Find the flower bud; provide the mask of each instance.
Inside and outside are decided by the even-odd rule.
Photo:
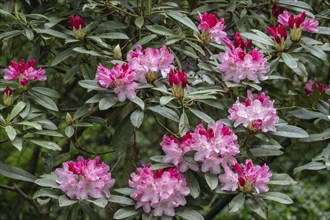
[[[176,72],[176,73],[171,69],[170,73],[169,74],[169,83],[172,88],[172,92],[174,96],[178,98],[182,98],[184,95],[184,89],[186,88],[187,82],[188,81],[186,73],[181,70],[181,69]]]
[[[79,16],[73,16],[73,14],[70,18],[70,25],[73,31],[76,38],[76,39],[81,40],[84,38],[85,34],[85,25],[86,27],[84,20]]]
[[[26,78],[21,74],[19,78],[19,86],[22,90],[26,91],[28,88],[29,84],[29,80]]]
[[[3,101],[4,105],[8,107],[12,105],[13,103],[13,93],[9,86],[7,86],[3,92]]]
[[[299,42],[301,38],[302,34],[302,28],[296,28],[296,26],[293,26],[295,27],[291,30],[290,35],[290,40],[293,42]]]
[[[114,53],[113,58],[116,59],[121,60],[122,58],[122,54],[121,49],[119,44],[116,44],[118,45],[114,48],[113,53]]]
[[[67,125],[71,125],[73,122],[73,120],[69,112],[67,112],[66,117],[66,123]]]
[[[148,83],[152,83],[156,80],[158,79],[158,75],[157,72],[153,71],[148,71],[150,72],[147,72],[145,76]]]

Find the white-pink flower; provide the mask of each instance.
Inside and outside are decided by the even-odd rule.
[[[163,156],[163,161],[166,163],[171,163],[178,167],[181,172],[185,172],[189,169],[196,171],[198,170],[198,165],[193,163],[190,163],[184,160],[183,155],[184,157],[184,154],[192,150],[191,148],[191,144],[192,140],[191,137],[190,132],[186,132],[188,133],[182,137],[181,142],[174,137],[173,136],[167,137],[169,136],[165,135],[164,134],[162,142],[160,144],[165,154],[164,158]]]
[[[130,68],[128,64],[124,63],[126,64],[118,65],[120,64],[115,64],[113,68],[110,70],[99,64],[96,75],[96,79],[98,83],[101,87],[107,88],[111,86],[114,86],[114,92],[117,94],[119,101],[123,102],[127,99],[133,99],[137,96],[135,90],[137,89],[138,85],[135,81],[134,83],[136,73],[135,72],[135,71]]]
[[[4,79],[7,80],[14,80],[19,79],[20,84],[24,86],[25,85],[27,85],[30,80],[43,81],[47,80],[47,78],[45,74],[46,73],[44,69],[40,68],[36,69],[34,67],[36,63],[35,60],[29,60],[27,64],[26,63],[24,59],[23,59],[18,63],[14,61],[11,61],[11,65],[4,70]]]
[[[277,131],[275,126],[277,122],[278,124],[279,118],[277,115],[276,110],[273,106],[274,101],[271,101],[269,96],[265,95],[265,93],[256,94],[252,94],[250,90],[247,93],[248,97],[246,98],[244,103],[241,103],[238,98],[234,105],[230,108],[228,112],[230,114],[228,118],[234,123],[234,128],[241,124],[245,127],[253,131],[258,131],[260,130],[264,132],[273,131]]]
[[[55,171],[56,177],[56,181],[59,185],[59,188],[66,193],[66,195],[73,199],[82,200],[87,199],[110,198],[110,188],[114,185],[115,181],[114,179],[111,179],[111,173],[109,173],[109,166],[104,163],[99,163],[99,158],[97,157],[94,159],[89,159],[85,160],[83,157],[79,156],[76,162],[72,161],[64,162],[62,168],[57,168]]]
[[[211,38],[211,40],[219,44],[221,44],[223,38],[227,36],[227,33],[223,30],[227,27],[226,26],[224,22],[224,19],[222,18],[218,20],[215,14],[205,12],[205,13],[197,15],[199,16],[197,17],[200,22],[199,27],[198,25],[199,30],[201,30],[205,32],[208,32]]]
[[[243,80],[250,80],[258,83],[267,79],[268,78],[266,74],[270,71],[270,65],[268,64],[266,59],[261,51],[254,49],[248,52],[244,52],[246,51],[240,47],[232,48],[227,47],[226,51],[219,54],[219,58],[218,58],[220,62],[219,69],[224,73],[223,78],[224,81],[233,81],[239,84]]]
[[[143,50],[142,49],[141,45],[137,45],[135,51],[129,51],[127,55],[127,60],[129,65],[131,69],[135,70],[136,74],[136,79],[142,83],[146,83],[147,82],[146,78],[146,74],[153,72],[157,74],[159,73],[164,78],[166,78],[170,71],[170,70],[174,68],[173,62],[174,60],[174,55],[169,52],[164,44],[160,49],[152,48],[147,48]]]
[[[131,180],[129,180],[129,185],[133,190],[130,196],[132,199],[136,201],[135,208],[137,209],[142,207],[143,211],[146,213],[150,213],[154,216],[175,216],[175,208],[186,205],[186,200],[185,198],[190,192],[185,179],[181,174],[178,169],[174,168],[168,168],[160,170],[153,171],[148,167],[137,168],[137,173],[131,173]]]

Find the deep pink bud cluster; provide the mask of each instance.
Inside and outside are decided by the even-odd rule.
[[[171,69],[171,70],[169,74],[169,82],[170,86],[176,85],[179,86],[180,84],[183,89],[186,88],[188,80],[187,75],[187,74],[180,69],[176,72],[173,72],[175,71]]]
[[[230,114],[228,118],[234,123],[234,128],[241,124],[245,127],[253,131],[261,131],[265,132],[272,131],[276,131],[275,124],[279,122],[279,118],[277,115],[276,110],[273,106],[274,101],[271,101],[269,96],[265,95],[265,93],[256,94],[252,94],[250,90],[247,93],[247,97],[244,102],[245,103],[241,103],[238,98],[234,105],[230,108],[228,112]]]
[[[321,83],[317,82],[317,78],[309,80],[307,83],[306,83],[304,88],[307,96],[308,96],[312,95],[313,89],[313,85],[317,87],[319,91],[319,93],[323,93],[322,92],[324,88],[325,93],[329,95],[330,95],[330,84],[328,85],[324,85]]]
[[[59,185],[59,188],[66,193],[66,195],[73,199],[82,200],[87,199],[110,198],[110,188],[114,185],[115,181],[114,179],[111,179],[111,173],[109,173],[109,166],[104,163],[99,163],[99,158],[91,159],[90,158],[86,160],[83,157],[79,156],[76,162],[72,161],[64,162],[62,168],[57,168],[55,171],[56,177],[56,181]]]
[[[270,36],[274,37],[274,38],[276,42],[276,43],[280,44],[282,41],[283,40],[285,41],[287,38],[287,34],[286,27],[280,24],[277,25],[279,26],[274,25],[273,28],[267,27],[266,26],[266,30]]]
[[[227,36],[226,32],[224,30],[226,27],[225,23],[223,18],[218,20],[215,14],[205,12],[205,13],[197,15],[199,16],[197,17],[200,22],[199,26],[198,24],[198,29],[202,31],[207,31],[209,34],[211,38],[211,40],[219,44],[221,43],[223,38]]]
[[[238,189],[243,192],[250,193],[255,189],[257,193],[267,192],[269,189],[268,184],[272,175],[269,171],[269,167],[265,164],[262,166],[257,165],[253,165],[252,160],[246,160],[245,165],[241,163],[241,165],[237,163],[233,166],[236,172],[236,173],[229,167],[225,168],[225,173],[219,176],[219,180],[222,186],[221,189],[228,191],[234,191]]]
[[[84,26],[86,26],[84,21],[83,18],[79,17],[81,16],[75,15],[77,16],[72,15],[70,18],[70,25],[72,29],[81,29],[86,27]]]
[[[36,63],[35,60],[29,60],[27,64],[26,63],[24,59],[22,59],[20,63],[14,62],[16,61],[11,61],[11,65],[4,70],[4,79],[9,80],[14,80],[19,79],[20,84],[23,86],[27,85],[30,80],[43,81],[45,81],[47,78],[45,74],[46,73],[44,69],[40,68],[36,69],[34,67]]]
[[[305,22],[306,15],[305,11],[304,11],[296,17],[292,14],[291,15],[288,11],[284,11],[283,13],[278,16],[278,22],[283,25],[285,26],[289,26],[291,30],[292,29],[296,29],[301,27],[302,29],[311,33],[315,33],[318,32],[318,26],[319,24],[317,20],[313,19],[307,20]]]
[[[263,53],[255,48],[247,52],[245,48],[250,47],[251,41],[244,41],[241,37],[239,33],[236,33],[234,43],[227,38],[226,37],[224,41],[227,46],[227,48],[225,52],[220,53],[218,58],[220,62],[219,69],[224,73],[223,80],[226,81],[233,81],[239,83],[243,80],[247,79],[259,83],[259,82],[267,79],[266,74],[270,71],[270,66],[267,62],[267,60],[264,56]]]
[[[278,18],[278,16],[284,12],[284,8],[283,7],[274,5],[272,8],[272,15],[277,18]]]
[[[13,95],[13,91],[11,90],[9,86],[6,86],[6,87],[3,92],[3,95],[9,96]]]
[[[239,152],[239,146],[237,142],[237,137],[228,126],[224,126],[219,120],[214,124],[209,126],[207,131],[202,124],[197,125],[194,132],[189,132],[184,136],[182,138],[181,143],[174,138],[170,138],[165,135],[161,144],[162,148],[165,153],[164,160],[166,163],[170,162],[179,167],[182,172],[191,169],[195,171],[199,168],[195,165],[184,160],[183,155],[190,151],[195,151],[194,156],[194,161],[201,163],[201,172],[209,172],[213,174],[221,174],[221,169],[220,164],[224,167],[236,162],[235,157]]]
[[[114,91],[118,96],[119,101],[123,102],[127,99],[133,99],[137,96],[135,91],[139,85],[135,82],[134,82],[136,74],[134,70],[130,68],[130,67],[126,62],[125,64],[119,65],[120,64],[115,64],[113,68],[110,70],[105,67],[101,64],[99,64],[96,75],[96,79],[98,83],[101,87],[107,88],[111,86],[114,86]]]
[[[168,168],[160,170],[153,171],[148,167],[144,167],[140,168],[137,168],[137,173],[131,173],[131,180],[129,180],[129,185],[133,190],[130,196],[132,199],[136,201],[135,208],[137,209],[142,207],[143,211],[146,213],[150,213],[154,216],[175,216],[175,208],[186,205],[186,200],[185,198],[190,192],[185,179],[181,174],[178,169],[174,168]]]
[[[147,48],[143,50],[142,49],[141,45],[137,45],[135,51],[129,51],[127,55],[127,60],[129,65],[131,69],[135,70],[136,74],[136,79],[142,83],[146,83],[146,74],[150,72],[154,72],[162,74],[163,79],[167,77],[171,69],[175,68],[173,64],[174,59],[174,55],[169,52],[165,45],[159,49],[153,48]]]

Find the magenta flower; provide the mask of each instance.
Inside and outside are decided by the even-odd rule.
[[[136,75],[135,71],[130,68],[128,64],[124,64],[120,65],[119,64],[115,64],[113,68],[110,70],[99,64],[98,69],[96,75],[96,79],[101,87],[107,88],[111,86],[114,86],[114,91],[117,95],[120,102],[126,101],[126,97],[128,99],[134,99],[136,96],[135,90],[137,89],[138,85],[134,80]]]
[[[167,137],[169,136],[165,135],[164,134],[162,142],[160,144],[165,154],[163,161],[166,163],[171,163],[178,167],[179,171],[181,172],[185,172],[189,169],[196,171],[198,170],[198,165],[196,164],[190,163],[184,160],[183,158],[184,154],[192,150],[191,145],[192,140],[190,132],[188,132],[182,137],[181,142],[174,137],[173,136]]]
[[[79,156],[76,162],[72,161],[64,162],[62,168],[57,168],[55,171],[56,177],[56,181],[59,185],[59,188],[66,193],[66,195],[72,199],[82,200],[87,199],[110,198],[110,188],[114,185],[115,181],[114,179],[111,179],[111,173],[109,173],[109,166],[104,163],[99,163],[99,158],[91,159],[90,158],[86,160],[83,157]]]
[[[307,20],[305,22],[306,15],[305,11],[304,11],[296,17],[292,14],[291,15],[288,11],[284,11],[282,15],[281,13],[278,17],[278,22],[283,25],[285,26],[289,26],[291,30],[292,29],[297,29],[302,28],[302,29],[311,33],[315,33],[319,30],[317,29],[319,24],[317,20],[313,19]]]
[[[258,83],[269,78],[265,75],[270,71],[270,66],[267,62],[267,60],[264,56],[262,52],[255,49],[247,52],[243,49],[250,45],[249,41],[246,42],[238,40],[238,36],[235,44],[237,45],[235,46],[228,39],[226,44],[232,46],[232,48],[227,47],[226,51],[219,54],[219,58],[220,63],[219,68],[224,74],[223,79],[225,81],[233,81],[239,84],[243,80],[247,79]]]
[[[136,72],[136,79],[142,83],[146,83],[148,78],[151,81],[153,81],[157,78],[158,74],[161,74],[163,78],[166,78],[172,68],[174,68],[173,62],[174,60],[174,56],[168,50],[164,44],[160,49],[152,48],[147,48],[143,51],[141,45],[137,45],[135,51],[129,51],[127,55],[127,60],[130,67],[132,69]],[[150,77],[154,78],[151,80]]]
[[[154,216],[175,216],[175,208],[186,205],[186,200],[185,198],[190,192],[185,179],[181,174],[176,168],[168,168],[160,170],[153,171],[148,167],[143,167],[141,168],[137,168],[137,173],[131,173],[131,180],[129,180],[129,185],[133,190],[130,196],[132,199],[136,201],[135,208],[137,209],[142,207],[143,211],[146,213],[150,213]]]
[[[272,15],[277,18],[278,18],[278,16],[284,12],[284,8],[283,7],[274,5],[272,9]]]
[[[287,38],[287,36],[286,27],[280,24],[277,25],[279,26],[274,25],[273,28],[267,27],[266,26],[266,30],[270,36],[274,37],[276,43],[279,44],[283,41],[281,40],[285,41]]]
[[[71,15],[70,20],[70,25],[73,30],[76,29],[82,29],[86,27],[84,26],[86,26],[84,21],[83,18],[79,17],[81,16],[75,15],[77,16]]]
[[[188,80],[186,73],[184,72],[181,69],[176,72],[175,72],[172,70],[170,71],[169,76],[169,83],[172,88],[172,92],[175,97],[182,98],[184,95],[184,89],[186,88]]]
[[[221,43],[223,38],[227,36],[226,32],[223,31],[226,27],[225,23],[223,18],[218,20],[215,14],[204,12],[206,13],[200,14],[197,17],[200,22],[199,26],[198,24],[198,29],[202,31],[202,33],[201,37],[203,41],[203,42],[207,43],[211,40],[219,44]]]
[[[10,81],[14,80],[19,79],[19,81],[20,85],[24,86],[28,84],[30,80],[43,81],[45,81],[47,78],[45,74],[46,73],[44,69],[40,68],[36,69],[34,67],[36,63],[35,60],[29,60],[27,64],[26,63],[24,59],[22,59],[20,63],[14,62],[16,61],[11,61],[11,65],[4,70],[4,79]]]
[[[233,122],[235,128],[241,124],[245,127],[252,131],[261,131],[265,132],[272,131],[276,131],[275,124],[279,122],[279,118],[277,115],[276,110],[273,106],[274,101],[270,100],[269,96],[265,95],[265,93],[256,94],[252,94],[251,91],[247,91],[248,97],[246,98],[244,103],[241,103],[238,98],[234,105],[230,108],[228,112],[230,114],[228,118]]]
[[[238,189],[243,192],[248,193],[252,192],[254,188],[257,193],[267,192],[269,189],[268,184],[272,175],[269,171],[269,167],[265,164],[261,167],[258,165],[254,166],[251,160],[246,160],[245,165],[243,164],[239,165],[237,162],[234,166],[235,170],[237,174],[233,172],[230,168],[225,169],[225,173],[219,176],[219,180],[222,186],[221,190],[234,191]]]
[[[234,42],[233,46],[236,48],[240,47],[243,51],[244,50],[250,46],[252,42],[252,40],[250,40],[244,41],[244,40],[241,36],[239,32],[236,32],[234,38]]]
[[[311,96],[313,92],[313,84],[319,91],[320,94],[321,92],[322,94],[323,88],[326,94],[330,94],[329,87],[330,89],[330,83],[329,85],[325,85],[325,87],[322,83],[318,83],[316,78],[310,80],[306,83],[304,88],[307,96]]]
[[[13,91],[9,88],[11,87],[7,86],[6,87],[3,92],[3,102],[5,106],[10,106],[12,105],[14,100],[13,99]]]

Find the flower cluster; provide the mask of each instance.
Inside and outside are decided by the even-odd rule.
[[[265,132],[272,131],[276,131],[275,124],[279,122],[279,118],[276,113],[276,109],[273,106],[274,101],[270,100],[269,96],[265,95],[265,93],[256,94],[252,94],[250,90],[246,93],[248,97],[245,99],[244,103],[241,103],[238,98],[234,105],[229,109],[229,114],[230,114],[228,118],[233,122],[235,127],[241,124],[245,127],[252,131],[261,131]]]
[[[73,16],[73,14],[70,18],[70,25],[73,31],[75,36],[78,40],[82,40],[84,38],[85,34],[85,28],[86,26],[84,20],[79,16]]]
[[[4,79],[7,80],[14,80],[18,79],[21,86],[26,87],[29,83],[30,80],[43,81],[45,81],[47,78],[45,74],[46,73],[44,69],[40,68],[36,69],[34,67],[37,61],[33,60],[29,60],[27,64],[23,58],[20,63],[14,62],[16,61],[11,61],[11,65],[4,70]]]
[[[239,84],[241,81],[246,79],[254,81],[257,83],[267,79],[266,75],[270,69],[270,65],[266,61],[268,60],[264,57],[263,53],[255,48],[247,53],[246,49],[251,43],[251,41],[244,42],[240,35],[238,31],[235,35],[234,44],[228,39],[223,40],[226,43],[227,47],[226,51],[219,54],[219,58],[220,63],[219,68],[224,74],[223,79],[225,81],[233,81]]]
[[[114,86],[114,91],[118,96],[119,101],[123,102],[127,99],[133,99],[137,96],[136,95],[135,91],[138,86],[138,85],[134,80],[136,75],[135,71],[130,68],[128,64],[124,63],[126,64],[118,65],[120,64],[115,64],[113,68],[110,70],[104,67],[103,65],[99,64],[96,75],[96,79],[101,87],[107,88],[111,86]]]
[[[219,176],[219,180],[222,186],[220,189],[228,191],[234,191],[238,189],[245,193],[250,193],[255,189],[257,193],[267,192],[269,189],[268,184],[272,175],[269,171],[269,167],[265,164],[262,166],[257,165],[253,165],[252,160],[246,160],[245,164],[241,164],[236,163],[234,166],[236,173],[229,167],[225,168],[225,173]]]
[[[266,26],[266,30],[270,36],[274,37],[275,44],[275,48],[279,51],[283,51],[285,48],[286,44],[287,34],[286,27],[280,24],[277,25],[279,26],[274,25],[273,28],[267,27]]]
[[[326,85],[324,85],[321,83],[317,82],[316,78],[310,80],[306,83],[304,88],[307,96],[311,96],[313,92],[313,86],[317,88],[319,92],[320,95],[323,91],[324,89],[325,94],[330,95],[330,84]],[[330,98],[326,101],[329,103],[330,103]]]
[[[94,159],[89,159],[85,160],[83,157],[79,156],[76,162],[72,161],[67,162],[63,163],[63,167],[55,170],[56,177],[56,182],[59,184],[59,188],[63,191],[72,199],[82,200],[92,198],[92,199],[105,198],[110,198],[110,188],[115,184],[115,180],[111,179],[111,173],[109,173],[109,166],[104,163],[99,163],[99,158],[97,157]]]
[[[155,216],[175,216],[175,208],[180,206],[184,206],[186,203],[185,195],[186,197],[190,192],[185,179],[176,168],[170,168],[154,171],[153,171],[148,167],[137,168],[137,173],[131,173],[131,180],[129,180],[129,185],[133,190],[130,196],[132,199],[136,201],[135,208],[137,209],[142,207],[143,211],[146,213],[150,213]]]
[[[186,88],[188,80],[187,75],[187,74],[180,69],[176,72],[175,72],[171,69],[170,73],[169,74],[169,83],[172,88],[172,91],[173,95],[179,98],[182,98],[184,95],[184,89]]]
[[[162,148],[165,153],[164,162],[170,162],[179,167],[182,172],[186,171],[189,168],[196,171],[199,168],[193,163],[189,163],[183,159],[183,155],[190,151],[194,151],[194,161],[201,163],[201,172],[209,172],[213,174],[221,174],[221,165],[225,167],[236,162],[234,156],[239,153],[239,146],[237,142],[237,137],[228,127],[223,125],[219,120],[214,124],[209,126],[207,131],[202,124],[197,125],[194,132],[189,132],[184,136],[182,138],[181,143],[176,139],[172,137],[170,138],[164,135],[161,145]]]
[[[129,65],[131,69],[135,70],[136,74],[136,79],[142,83],[151,82],[157,79],[159,72],[163,78],[167,77],[171,69],[175,66],[173,65],[174,57],[168,50],[164,45],[160,49],[152,48],[147,48],[143,50],[142,49],[141,45],[137,45],[135,51],[129,51],[127,55],[127,60]]]
[[[223,38],[227,36],[226,32],[224,30],[226,27],[225,23],[223,18],[218,20],[215,14],[204,12],[206,13],[200,14],[198,15],[198,19],[200,23],[197,28],[202,31],[202,33],[201,37],[203,42],[208,44],[211,40],[219,44],[222,42]]]

